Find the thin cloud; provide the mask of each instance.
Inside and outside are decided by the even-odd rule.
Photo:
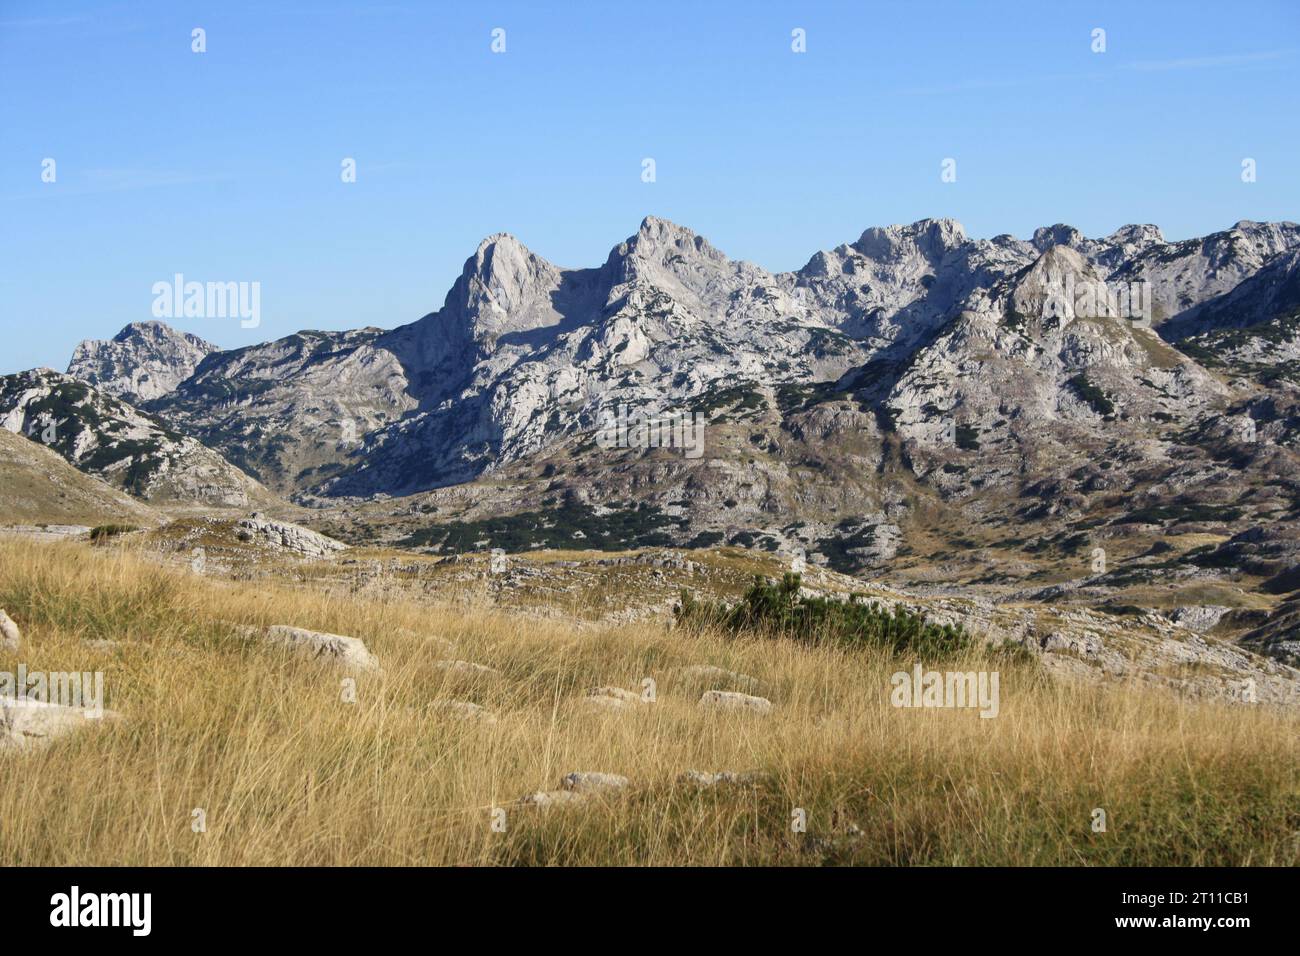
[[[111,193],[211,183],[229,180],[233,178],[230,174],[215,174],[193,173],[178,171],[122,168],[118,169],[85,169],[77,180],[68,180],[66,187],[61,177],[57,185],[44,185],[27,194],[16,194],[0,197],[0,201],[14,201],[28,199],[57,198],[106,194]]]
[[[1278,60],[1287,56],[1293,51],[1287,50],[1278,50],[1244,54],[1233,54],[1135,62],[1124,65],[1123,69],[1147,72],[1206,69],[1239,66]]]
[[[1105,73],[1092,72],[1061,73],[1042,75],[1026,75],[993,79],[972,78],[944,85],[902,88],[888,91],[891,95],[910,96],[927,96],[1036,86],[1046,83],[1101,79],[1105,77]]]
[[[927,96],[1009,89],[1047,83],[1105,79],[1108,74],[1097,71],[1039,75],[1022,75],[993,79],[970,78],[944,85],[902,88],[886,92],[903,96]],[[1234,54],[1133,62],[1121,65],[1119,69],[1127,71],[1152,72],[1240,67],[1283,60],[1291,56],[1293,50],[1276,50],[1244,54]]]
[[[6,19],[0,20],[0,28],[18,28],[31,27],[36,28],[64,26],[87,22],[88,18],[84,16],[62,16],[58,17],[47,17]]]
[[[90,187],[95,190],[108,191],[155,188],[163,186],[182,185],[210,181],[217,177],[210,175],[178,171],[135,168],[92,168],[84,171],[84,175]]]

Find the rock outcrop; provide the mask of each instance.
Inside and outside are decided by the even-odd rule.
[[[23,749],[44,745],[67,734],[104,727],[106,721],[116,719],[118,715],[112,711],[93,714],[81,708],[33,700],[15,700],[0,694],[0,751],[7,749]]]
[[[348,549],[347,545],[319,533],[292,523],[265,518],[258,513],[236,522],[236,534],[242,539],[247,538],[263,545],[309,557],[325,557]]]
[[[8,615],[5,610],[0,609],[0,650],[16,652],[22,648],[22,639],[20,630],[17,625]]]
[[[266,638],[270,644],[286,647],[306,657],[326,661],[351,672],[369,672],[380,670],[379,661],[367,648],[364,642],[354,637],[314,631],[289,625],[272,625],[267,629]]]
[[[220,349],[195,335],[173,329],[160,321],[131,323],[110,340],[87,340],[78,345],[68,366],[67,374],[95,386],[98,390],[136,405],[166,396],[193,374],[203,359]]]

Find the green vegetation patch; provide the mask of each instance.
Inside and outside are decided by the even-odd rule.
[[[1097,413],[1104,417],[1113,415],[1115,410],[1114,405],[1100,388],[1090,382],[1085,373],[1080,373],[1069,380],[1067,383],[1076,393],[1085,402]]]
[[[1114,524],[1161,524],[1172,521],[1185,522],[1233,522],[1243,515],[1242,509],[1230,506],[1194,503],[1175,502],[1167,505],[1149,505],[1135,510],[1116,520]]]
[[[569,502],[551,511],[532,511],[465,522],[456,521],[420,529],[397,543],[401,547],[428,548],[455,553],[480,550],[486,547],[501,548],[509,552],[521,552],[539,548],[560,549],[625,550],[642,547],[672,546],[675,532],[684,529],[686,521],[666,515],[657,507],[644,503],[598,515],[590,506]]]
[[[739,603],[733,606],[698,601],[685,589],[675,613],[679,623],[691,626],[715,626],[732,633],[790,638],[805,643],[887,647],[892,653],[915,655],[928,660],[951,658],[971,647],[972,639],[961,627],[929,623],[924,616],[901,608],[889,610],[854,593],[847,601],[832,598],[800,596],[800,575],[786,573],[778,584],[758,575]]]

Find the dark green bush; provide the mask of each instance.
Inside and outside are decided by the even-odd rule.
[[[758,576],[739,603],[733,606],[698,601],[685,589],[675,613],[678,622],[688,626],[714,626],[733,633],[783,637],[807,643],[831,643],[851,646],[880,645],[898,654],[906,653],[932,659],[953,656],[971,647],[971,637],[960,627],[930,623],[923,616],[901,608],[888,610],[855,594],[846,601],[832,598],[799,596],[801,576],[787,572],[778,584]]]
[[[137,526],[126,524],[106,524],[92,528],[89,534],[91,542],[96,542],[122,534],[138,530]]]

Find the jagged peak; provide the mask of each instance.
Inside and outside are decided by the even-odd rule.
[[[1090,261],[1074,246],[1067,244],[1053,244],[1047,246],[1038,257],[1025,271],[1026,276],[1046,273],[1050,270],[1067,271],[1082,275],[1093,275],[1096,271]]]
[[[478,245],[474,254],[465,261],[461,276],[448,293],[447,306],[462,306],[478,295],[513,297],[537,280],[537,276],[557,274],[559,270],[545,259],[533,252],[510,233],[498,232],[484,238]]]
[[[550,265],[542,257],[538,256],[513,235],[505,232],[499,232],[485,237],[478,245],[474,254],[465,263],[464,274],[468,276],[483,276],[514,268],[525,267],[531,263]]]
[[[1077,249],[1065,244],[1050,244],[1040,254],[1035,261],[999,284],[1001,295],[1009,295],[1009,301],[1017,312],[1024,314],[1040,314],[1046,310],[1058,315],[1073,316],[1073,287],[1081,283],[1096,283],[1100,288],[1104,281],[1091,261]]]
[[[897,224],[881,227],[871,227],[865,230],[852,247],[862,254],[874,258],[884,258],[895,254],[901,244],[914,245],[928,255],[939,254],[960,245],[967,240],[963,225],[955,219],[941,217],[921,219],[910,224]]]
[[[166,343],[183,344],[206,353],[220,351],[219,347],[192,333],[179,330],[159,320],[130,322],[109,340],[89,339],[82,340],[74,350],[74,356],[84,358],[113,345],[146,347]]]
[[[509,232],[498,232],[487,236],[480,241],[476,249],[476,256],[482,256],[490,254],[499,247],[503,250],[516,251],[526,254],[532,254],[519,239]]]
[[[1050,248],[1056,246],[1078,247],[1084,244],[1087,240],[1077,228],[1064,223],[1057,223],[1051,226],[1038,227],[1034,232],[1031,244],[1042,253]]]
[[[1106,237],[1106,241],[1113,244],[1164,244],[1165,240],[1162,231],[1156,224],[1126,224],[1115,230],[1110,236]]]
[[[670,246],[683,250],[693,248],[700,251],[714,251],[708,241],[692,230],[666,219],[654,216],[646,216],[642,221],[636,235],[623,244],[634,249],[656,249]]]
[[[654,216],[646,216],[635,234],[613,248],[606,261],[605,268],[614,270],[618,276],[617,281],[625,281],[641,271],[633,262],[663,264],[674,255],[698,256],[716,262],[724,262],[728,258],[703,237],[691,230],[666,219]]]
[[[652,215],[648,215],[643,218],[637,233],[649,236],[672,234],[680,234],[692,237],[696,235],[693,231],[668,219]]]

